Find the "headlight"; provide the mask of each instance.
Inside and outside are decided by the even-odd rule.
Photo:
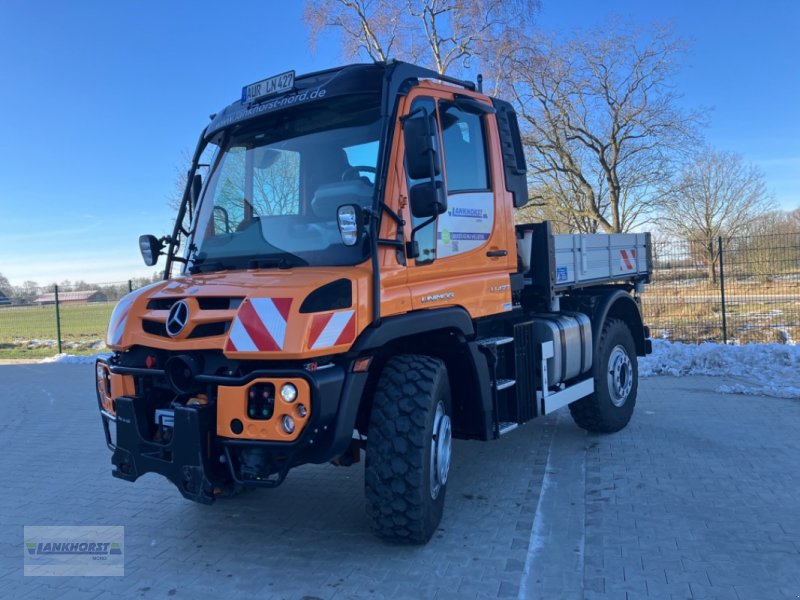
[[[282,399],[287,403],[291,403],[295,401],[297,397],[297,390],[295,386],[291,383],[287,383],[282,386],[280,391]]]

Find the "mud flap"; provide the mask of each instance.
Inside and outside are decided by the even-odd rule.
[[[148,472],[158,473],[170,480],[186,499],[210,505],[214,500],[214,488],[223,484],[225,476],[220,464],[211,460],[211,437],[215,431],[215,406],[177,407],[174,411],[174,423],[171,437],[168,442],[151,441],[149,422],[152,417],[143,398],[121,397],[115,401],[116,423],[108,423],[112,427],[116,425],[116,445],[112,458],[113,476],[129,481],[133,481]]]

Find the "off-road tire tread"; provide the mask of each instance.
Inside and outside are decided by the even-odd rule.
[[[623,327],[628,331],[629,339],[633,339],[625,322],[619,319],[607,319],[601,331],[595,357],[598,362],[592,369],[602,369],[603,376],[600,382],[596,382],[596,388],[594,393],[584,398],[569,404],[570,413],[575,423],[581,428],[594,433],[613,433],[624,428],[627,424],[636,402],[637,385],[632,389],[631,394],[623,408],[629,413],[628,419],[619,420],[610,418],[601,404],[604,401],[596,396],[601,391],[597,389],[600,385],[605,386],[605,370],[607,366],[607,357],[605,353],[608,338],[612,333],[612,329],[616,327]],[[629,357],[634,364],[637,359],[635,353]],[[610,400],[605,399],[606,404],[610,404]],[[612,404],[611,409],[617,409]]]
[[[431,499],[425,466],[427,436],[426,425],[429,413],[436,408],[432,397],[436,392],[437,381],[443,380],[448,391],[446,369],[443,362],[434,358],[418,355],[399,355],[389,360],[382,371],[374,398],[369,427],[365,468],[366,513],[371,530],[380,538],[401,543],[426,543],[438,523],[437,517],[431,528],[431,518],[426,512],[426,503],[439,503],[440,512],[447,486],[442,487],[435,502]]]

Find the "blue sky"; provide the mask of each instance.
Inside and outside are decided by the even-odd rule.
[[[61,280],[116,281],[150,273],[138,255],[137,238],[140,233],[164,234],[171,229],[168,201],[183,152],[192,149],[210,114],[238,97],[242,85],[292,68],[301,73],[343,63],[335,38],[322,39],[315,54],[310,53],[300,2],[241,1],[235,3],[140,0],[48,2],[5,0],[0,25],[0,113],[5,121],[0,146],[0,271],[16,286],[29,279],[44,284]],[[667,20],[694,43],[678,81],[687,105],[713,108],[706,138],[717,148],[738,151],[765,170],[770,189],[784,209],[800,207],[800,53],[796,42],[800,23],[800,2],[786,0],[761,3],[611,0],[604,2],[543,0],[540,27],[557,32],[600,24],[612,14],[642,25]]]

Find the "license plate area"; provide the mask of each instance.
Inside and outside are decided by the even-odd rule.
[[[284,73],[264,79],[260,81],[247,85],[242,88],[242,102],[245,103],[259,99],[289,91],[294,87],[295,71],[289,71]]]

